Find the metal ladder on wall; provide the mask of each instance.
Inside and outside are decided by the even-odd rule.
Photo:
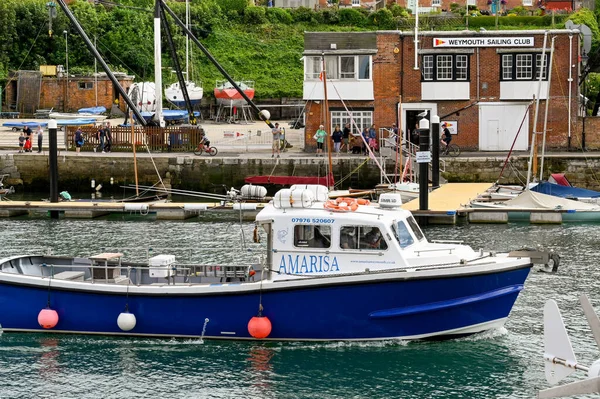
[[[380,183],[383,184],[387,183],[386,177],[393,182],[396,175],[393,170],[389,173],[385,164],[390,162],[395,168],[396,150],[397,144],[396,139],[396,135],[389,130],[384,128],[379,128],[379,150],[380,162],[385,173],[380,178]],[[416,161],[416,153],[420,147],[402,138],[402,142],[401,146],[402,152],[403,168],[400,173],[406,172],[409,181],[417,182],[419,178],[419,165]],[[445,160],[440,159],[440,172],[446,172]],[[428,164],[429,181],[431,181],[432,175],[432,163]],[[445,184],[447,181],[440,174],[440,184]]]

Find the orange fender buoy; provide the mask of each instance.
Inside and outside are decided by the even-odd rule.
[[[58,313],[54,310],[49,308],[45,308],[40,311],[38,315],[38,322],[41,327],[45,329],[52,329],[57,325],[59,318]]]
[[[250,335],[254,338],[258,339],[262,339],[268,337],[272,329],[271,321],[265,316],[255,316],[250,319],[248,326],[248,331]]]
[[[344,197],[339,197],[334,200],[329,200],[324,203],[324,208],[332,211],[343,212],[356,211],[359,205],[369,205],[371,201],[364,199],[360,199]]]

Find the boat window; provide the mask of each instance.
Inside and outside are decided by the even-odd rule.
[[[327,225],[296,225],[294,228],[294,245],[297,247],[320,248],[331,248],[331,226]]]
[[[409,229],[403,221],[399,221],[395,227],[396,236],[402,249],[414,244],[414,240],[411,234]]]
[[[407,220],[408,224],[414,233],[417,239],[417,241],[422,241],[420,240],[424,239],[424,235],[421,230],[413,216],[411,216],[407,218]]]
[[[343,226],[340,230],[340,242],[339,244],[341,249],[354,249],[377,250],[387,249],[387,244],[379,228],[371,226]]]

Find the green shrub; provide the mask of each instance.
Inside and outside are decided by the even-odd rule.
[[[271,7],[266,9],[266,18],[271,22],[276,23],[291,24],[293,20],[289,12],[286,9]]]
[[[337,9],[333,8],[331,9],[325,9],[320,12],[321,15],[325,24],[332,25],[338,25],[340,21],[340,17]]]
[[[528,9],[523,6],[517,6],[507,12],[509,13],[516,14],[519,16],[525,16],[530,15],[530,13]]]
[[[311,9],[306,7],[299,7],[291,10],[289,10],[294,23],[303,22],[311,24],[316,24],[318,20],[314,17],[316,13]]]
[[[246,0],[219,0],[218,3],[221,8],[224,12],[229,12],[227,11],[233,10],[241,14],[248,6],[248,1]]]
[[[450,10],[453,14],[457,14],[461,16],[463,16],[466,14],[466,10],[464,6],[457,3],[451,3],[450,6]]]
[[[262,24],[267,23],[267,19],[265,9],[264,7],[257,7],[247,7],[244,11],[243,21],[247,24],[252,25],[258,25]]]
[[[386,8],[383,8],[373,13],[369,17],[369,22],[373,25],[377,27],[382,30],[391,30],[396,29],[396,22],[394,17],[391,11]]]
[[[406,8],[402,7],[397,4],[393,4],[389,9],[394,17],[400,17],[405,18],[409,16],[410,14]]]
[[[364,14],[357,9],[353,8],[345,8],[340,10],[339,9],[340,24],[346,26],[354,26],[361,27],[366,26],[368,21]]]

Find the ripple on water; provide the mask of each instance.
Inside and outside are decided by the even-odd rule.
[[[497,225],[430,226],[424,229],[430,239],[459,239],[474,247],[500,251],[540,245],[556,250],[561,256],[561,266],[557,275],[532,272],[504,328],[456,340],[440,342],[409,342],[393,340],[368,342],[294,343],[202,341],[42,334],[5,334],[0,337],[0,398],[129,398],[152,397],[185,398],[484,398],[532,398],[538,388],[548,387],[543,375],[542,311],[544,303],[549,297],[557,300],[581,364],[594,362],[598,350],[581,311],[577,296],[585,291],[599,310],[599,305],[596,255],[600,238],[600,225],[536,226],[509,224]],[[144,260],[149,254],[172,253],[181,261],[232,263],[256,259],[264,244],[251,243],[253,223],[244,223],[241,235],[238,222],[201,223],[197,221],[177,222],[111,218],[104,220],[0,220],[0,256],[36,252],[36,248],[52,248],[56,254],[87,256],[106,249],[120,249],[129,259]],[[572,381],[584,376],[578,375],[567,380]]]

